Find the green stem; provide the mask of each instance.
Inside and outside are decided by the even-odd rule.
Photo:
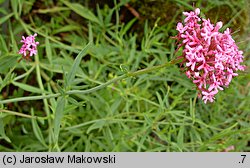
[[[21,113],[8,110],[2,109],[0,109],[0,113],[6,113],[12,115],[23,117],[27,118],[36,119],[43,119],[43,120],[47,119],[47,117],[43,117],[33,116]]]
[[[22,97],[10,99],[0,101],[0,104],[5,104],[14,102],[27,101],[37,100],[46,99],[59,97],[61,95],[60,93],[56,93],[56,94],[43,95],[39,96],[34,96]]]
[[[46,82],[50,83],[50,84],[52,88],[55,92],[58,92],[58,90],[56,86],[56,84],[42,69],[40,72],[42,77],[46,80]]]
[[[44,90],[44,88],[41,75],[40,63],[39,56],[37,53],[35,56],[36,72],[37,80],[39,87],[43,92]],[[44,107],[44,109],[48,118],[48,121],[49,125],[53,125],[52,124],[50,117],[50,111],[49,104],[47,99],[43,99]],[[52,127],[49,127],[49,147],[52,143],[52,138],[51,138],[52,136],[51,135],[53,134]],[[45,93],[43,93],[42,96],[45,96]],[[46,147],[46,144],[45,145]]]
[[[170,61],[170,62],[156,66],[151,67],[143,69],[133,72],[130,72],[126,75],[130,76],[134,76],[133,77],[143,74],[154,71],[155,70],[156,70],[166,67],[170,66],[170,65],[174,63]]]
[[[98,86],[94,87],[90,89],[82,90],[72,90],[68,91],[65,93],[66,95],[77,94],[85,94],[94,92],[103,88],[107,86],[120,80],[122,80],[128,77],[128,76],[129,75],[125,74],[123,75],[122,75],[109,81]]]
[[[176,63],[175,61],[170,61],[170,62],[160,65],[147,68],[143,69],[133,72],[129,72],[126,74],[120,76],[97,86],[89,89],[83,90],[73,90],[67,91],[64,93],[65,95],[80,94],[86,94],[91,93],[106,87],[111,84],[116,82],[127,78],[132,76],[133,77],[143,74],[151,72],[162,68],[167,67]],[[0,101],[0,104],[4,104],[14,102],[25,101],[36,100],[53,98],[61,96],[61,93],[57,93],[53,94],[37,96],[33,96],[16,98],[11,99],[3,100]]]
[[[17,81],[27,76],[34,70],[35,66],[34,64],[28,71],[21,75],[14,78],[14,81]]]

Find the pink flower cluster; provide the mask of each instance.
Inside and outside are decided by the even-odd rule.
[[[22,40],[20,42],[24,43],[23,44],[21,48],[18,53],[23,55],[23,57],[26,57],[27,55],[32,56],[36,54],[37,54],[37,46],[39,43],[40,42],[35,42],[35,37],[37,36],[36,32],[34,35],[31,35],[25,38],[26,37],[22,36]]]
[[[198,15],[200,14],[200,10],[198,7],[195,11],[187,12],[182,12],[186,17],[183,24],[178,22],[176,30],[180,33],[176,36],[178,44],[179,42],[178,48],[184,46],[182,54],[182,58],[184,59],[183,64],[185,66],[186,76],[192,80],[196,84],[199,91],[199,96],[202,96],[202,100],[206,103],[208,101],[213,102],[218,91],[223,89],[224,86],[228,86],[231,81],[233,77],[239,75],[235,72],[238,70],[244,71],[245,67],[239,63],[243,62],[243,52],[239,50],[232,37],[228,28],[222,33],[219,32],[219,30],[222,26],[222,22],[217,22],[216,25],[212,24],[209,19],[200,18]]]

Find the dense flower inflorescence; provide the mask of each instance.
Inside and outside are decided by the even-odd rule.
[[[22,40],[20,42],[24,43],[23,44],[21,48],[18,53],[23,55],[23,57],[26,57],[28,54],[28,56],[32,56],[37,54],[37,45],[40,43],[35,41],[35,37],[37,36],[36,32],[34,35],[31,35],[25,38],[26,37],[22,36]]]
[[[232,37],[228,28],[222,33],[219,32],[219,30],[222,26],[222,22],[219,22],[215,25],[211,23],[209,19],[200,18],[198,15],[200,14],[200,9],[196,8],[195,11],[187,12],[182,13],[186,16],[184,23],[178,23],[176,28],[179,33],[176,37],[179,44],[178,48],[183,47],[182,57],[184,58],[183,65],[185,66],[186,76],[192,80],[196,84],[203,101],[207,104],[207,101],[213,102],[218,91],[223,89],[224,86],[228,86],[231,81],[233,77],[239,75],[235,72],[239,70],[243,71],[245,67],[239,63],[243,62],[243,52],[239,50]]]

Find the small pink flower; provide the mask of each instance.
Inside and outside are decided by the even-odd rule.
[[[203,94],[202,100],[204,101],[205,105],[209,99],[210,102],[213,102],[215,98],[214,99],[214,95],[218,93],[218,90],[215,90],[210,92],[204,91],[202,91],[202,96]]]
[[[40,43],[35,41],[35,37],[37,36],[36,32],[34,35],[31,35],[25,38],[26,37],[22,36],[22,40],[20,42],[24,43],[23,44],[21,48],[18,53],[21,54],[22,54],[23,58],[28,57],[26,56],[30,56],[30,57],[37,54],[37,45]]]
[[[202,95],[202,99],[205,103],[208,101],[213,102],[215,98],[214,96],[218,93],[218,90],[224,90],[223,87],[227,87],[231,81],[233,77],[238,75],[236,72],[239,70],[243,71],[246,67],[240,64],[243,62],[243,52],[239,50],[233,39],[229,27],[222,33],[218,31],[224,23],[218,21],[215,25],[211,23],[209,19],[200,18],[198,15],[200,14],[200,9],[196,8],[195,11],[187,12],[182,13],[187,17],[184,19],[184,23],[178,23],[177,26],[178,35],[176,36],[178,45],[178,49],[183,46],[184,47],[182,55],[184,61],[180,64],[185,66],[186,74],[187,77],[193,80],[193,83],[197,85],[199,92],[200,98]]]

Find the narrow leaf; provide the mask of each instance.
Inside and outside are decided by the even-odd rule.
[[[17,64],[18,57],[14,55],[3,55],[5,56],[1,56],[0,59],[0,73],[4,73],[2,74],[9,72],[9,68],[13,68],[15,65],[16,64]]]
[[[184,125],[180,126],[180,129],[178,133],[177,139],[177,143],[181,149],[182,147],[183,149],[183,145],[184,141],[183,143],[184,139],[184,126],[182,126]]]
[[[16,19],[18,19],[18,1],[14,0],[13,1],[9,1],[11,2],[11,6],[14,13]]]
[[[66,7],[61,7],[55,6],[55,7],[44,9],[39,9],[38,8],[37,13],[45,14],[50,13],[55,13],[63,11],[70,10]]]
[[[98,19],[89,9],[85,7],[80,4],[76,3],[72,3],[65,1],[63,1],[63,3],[76,13],[81,16],[89,20],[99,24],[99,20]]]
[[[2,138],[6,140],[7,142],[11,143],[11,140],[6,136],[4,128],[4,123],[2,118],[0,118],[0,139],[2,139]]]
[[[52,51],[50,42],[48,38],[46,36],[45,41],[45,43],[46,55],[48,58],[50,64],[52,64]]]
[[[6,42],[3,36],[0,34],[0,44],[1,56],[3,52],[4,53],[8,53],[9,51],[9,50],[7,46]]]
[[[89,127],[87,131],[87,134],[89,134],[92,130],[104,128],[102,127],[104,126],[106,121],[104,120],[100,120],[96,122]]]
[[[49,93],[49,92],[41,90],[42,89],[38,88],[22,83],[13,81],[12,84],[26,91],[33,93]]]
[[[55,142],[59,142],[58,141],[60,130],[61,119],[63,118],[63,115],[65,103],[65,98],[63,97],[59,97],[57,101],[56,112],[55,110],[54,126],[54,132]]]
[[[12,52],[17,53],[18,51],[18,47],[16,42],[15,35],[14,35],[11,23],[11,21],[8,21],[9,30],[10,30],[12,31],[9,31],[11,40],[12,47],[12,49],[13,47]]]
[[[32,125],[33,131],[36,137],[41,143],[42,144],[45,146],[46,146],[46,144],[41,130],[40,127],[39,127],[37,122],[35,118],[32,118],[31,122],[32,120]],[[31,111],[31,115],[34,116],[34,110],[32,107]]]
[[[78,26],[76,25],[67,25],[65,26],[64,26],[60,28],[53,31],[53,35],[54,34],[65,32],[69,32],[77,30],[78,30],[82,29]]]
[[[0,25],[4,23],[6,21],[15,14],[11,13],[7,15],[0,18]]]
[[[66,75],[67,86],[70,86],[72,82],[73,81],[77,71],[77,67],[78,68],[83,56],[87,53],[87,51],[91,45],[91,42],[87,44],[77,56],[67,76]]]

